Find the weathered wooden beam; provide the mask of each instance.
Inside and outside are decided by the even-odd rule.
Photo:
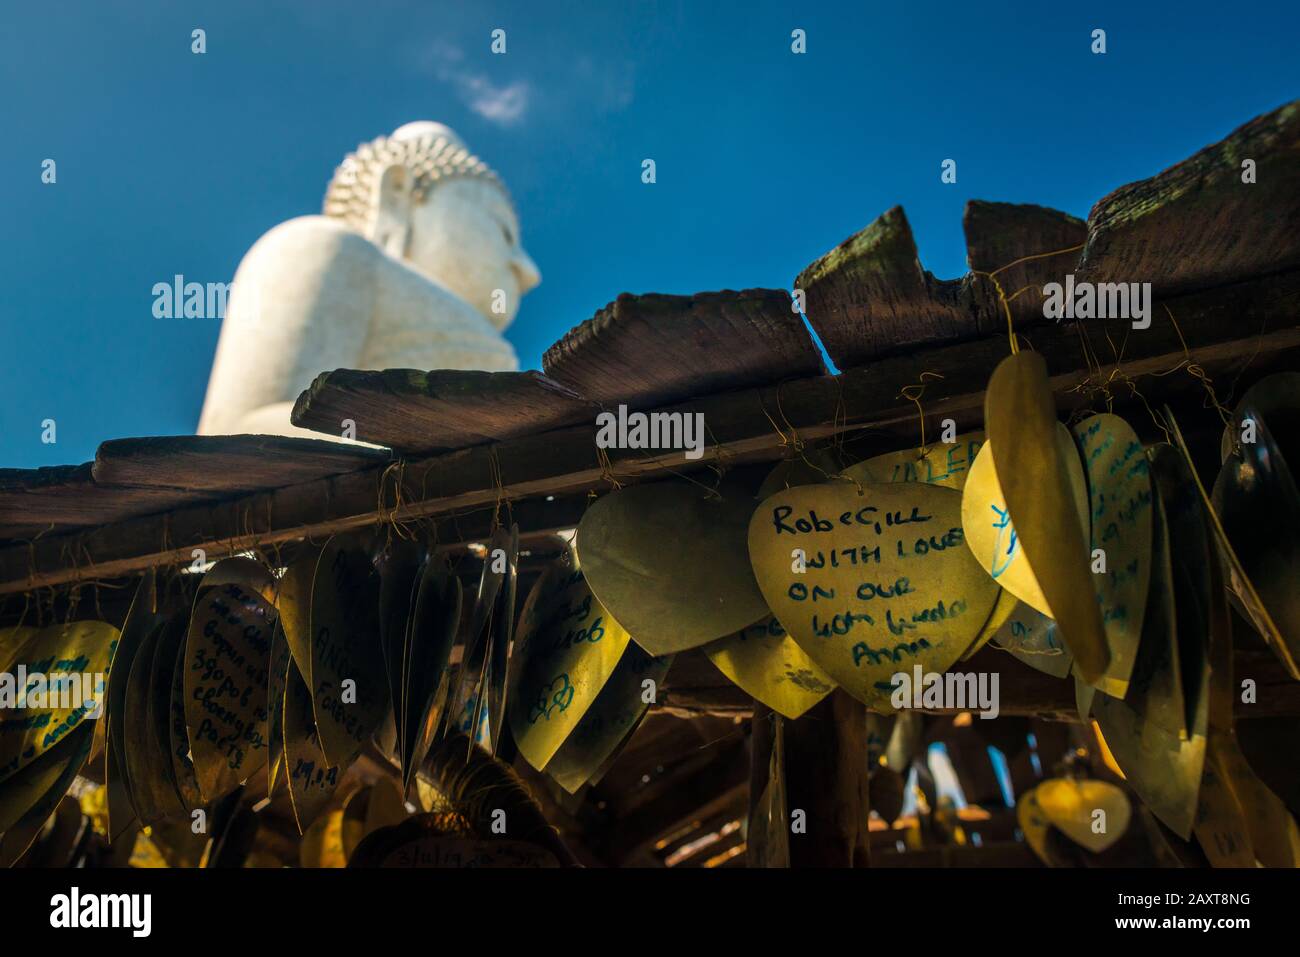
[[[384,450],[322,439],[263,435],[203,436],[196,435],[117,439],[103,442],[97,450],[91,476],[97,484],[142,487],[159,486],[222,494],[253,491],[299,483],[389,461],[393,457]]]
[[[900,387],[919,381],[922,372],[939,372],[944,379],[930,379],[924,402],[929,418],[952,416],[962,426],[980,422],[986,376],[1008,352],[1004,337],[990,337],[887,358],[837,376],[816,376],[764,387],[706,396],[662,411],[704,414],[711,441],[699,462],[688,463],[680,452],[610,449],[606,468],[595,445],[593,423],[326,478],[216,503],[198,505],[0,549],[0,595],[94,578],[120,577],[150,567],[191,562],[191,549],[204,548],[210,558],[265,545],[371,527],[389,521],[405,522],[492,507],[498,502],[581,494],[610,488],[610,477],[626,482],[667,476],[720,461],[728,466],[787,455],[791,444],[869,428],[883,447],[913,444],[917,437],[916,406],[898,395]],[[1109,376],[1121,354],[1123,374],[1138,379],[1149,402],[1199,390],[1197,381],[1184,373],[1154,377],[1190,359],[1212,374],[1250,364],[1253,371],[1297,363],[1300,347],[1296,302],[1300,292],[1300,272],[1168,301],[1180,326],[1177,330],[1158,309],[1149,330],[1130,332],[1125,323],[1104,331],[1101,322],[1085,327],[1046,326],[1031,335],[1029,344],[1042,353],[1054,374],[1050,382],[1063,412],[1089,406],[1107,385],[1120,401],[1129,393]],[[1099,366],[1090,370],[1080,341],[1084,335]],[[1252,324],[1223,321],[1226,315],[1252,315]]]
[[[343,422],[353,423],[355,438],[409,454],[423,454],[501,440],[524,434],[542,432],[594,418],[598,408],[569,389],[537,372],[494,372],[451,370],[419,371],[406,369],[374,371],[344,369],[321,373],[297,399],[290,419],[294,425],[333,435],[342,434]]]
[[[1300,266],[1300,101],[1293,101],[1238,128],[1222,140],[1155,176],[1119,188],[1096,203],[1089,215],[1087,245],[1079,264],[1078,279],[1090,281],[1152,282],[1157,296],[1170,296],[1250,277],[1291,270]]]
[[[753,289],[696,294],[692,296],[624,294],[562,337],[542,356],[545,373],[592,400],[610,406],[620,403],[641,409],[679,401],[691,396],[822,374],[826,369],[787,292],[781,290]]]
[[[966,237],[968,266],[974,273],[993,274],[1007,298],[1014,324],[1018,327],[1044,324],[1042,286],[1047,283],[1061,280],[1077,263],[1088,230],[1085,222],[1064,212],[1036,205],[971,200],[966,205],[963,215],[963,229]],[[978,274],[971,283],[972,293],[980,298],[975,310],[980,332],[990,334],[1006,330],[1005,313],[997,298],[994,279]]]
[[[979,335],[979,325],[962,281],[939,281],[922,268],[911,229],[901,206],[893,207],[856,234],[805,268],[795,279],[795,286],[806,294],[806,316],[839,369],[856,368],[880,356],[940,343],[970,339]]]
[[[838,689],[795,721],[785,721],[786,792],[789,812],[804,811],[804,829],[790,834],[790,867],[863,867],[868,865],[868,821],[869,817],[866,708]]]
[[[124,520],[137,515],[191,505],[196,498],[217,499],[216,495],[175,487],[157,485],[141,488],[99,485],[92,477],[93,462],[80,465],[46,467],[35,469],[0,469],[0,539],[27,539],[63,532],[70,528]]]
[[[707,761],[688,774],[674,775],[670,787],[664,788],[654,799],[638,806],[629,814],[619,819],[608,835],[608,844],[601,855],[610,861],[621,861],[636,853],[643,846],[681,826],[710,816],[724,807],[736,805],[739,812],[748,786],[749,762],[746,742],[738,737],[718,744]]]

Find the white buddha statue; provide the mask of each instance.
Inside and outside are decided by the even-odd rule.
[[[510,371],[518,368],[517,356],[501,334],[516,315],[521,297],[540,282],[538,269],[520,244],[518,220],[506,190],[494,172],[470,152],[455,133],[439,123],[417,121],[360,147],[339,166],[325,196],[323,215],[299,217],[280,224],[262,236],[245,255],[235,275],[198,429],[199,434],[255,433],[320,436],[289,424],[294,401],[319,373],[339,368],[374,369],[399,368]]]

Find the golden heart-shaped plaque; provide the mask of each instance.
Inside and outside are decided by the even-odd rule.
[[[926,672],[943,673],[959,659],[988,619],[999,590],[966,548],[960,522],[961,494],[950,488],[914,483],[860,485],[841,481],[782,490],[762,502],[749,525],[749,554],[762,594],[775,615],[809,657],[857,700],[888,710],[896,673],[911,675],[916,664]]]
[[[796,719],[831,692],[835,686],[833,679],[820,668],[787,633],[774,616],[768,617],[727,637],[708,644],[702,649],[711,662],[733,682],[752,697],[789,719]]]
[[[1132,808],[1124,790],[1107,782],[1090,779],[1057,778],[1044,781],[1034,790],[1037,804],[1048,821],[1073,841],[1091,852],[1100,853],[1116,843],[1124,834],[1131,818]]]

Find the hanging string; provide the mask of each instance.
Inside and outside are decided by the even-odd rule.
[[[614,474],[612,463],[606,450],[598,446],[596,452],[597,460],[600,470],[600,479],[616,490],[621,489],[623,485]],[[591,496],[594,497],[594,491]]]
[[[1239,456],[1241,451],[1239,438],[1232,426],[1232,414],[1218,398],[1211,379],[1201,365],[1193,361],[1185,339],[1176,319],[1166,303],[1161,303],[1179,339],[1185,359],[1177,365],[1173,371],[1183,366],[1191,376],[1199,381],[1211,406],[1217,411],[1225,427],[1233,437],[1233,453]]]
[[[848,413],[843,393],[843,383],[840,377],[836,376],[834,380],[836,387],[836,402],[832,419],[832,454],[835,466],[839,469],[843,469],[846,456],[844,450],[845,441],[844,436],[847,430]]]
[[[274,555],[274,569],[281,572],[285,567],[281,551],[281,546],[278,538],[269,543]],[[267,494],[266,499],[266,528],[269,530],[275,528],[274,524],[272,510],[272,504],[273,496]]]
[[[832,443],[831,454],[835,471],[828,471],[810,459],[806,453],[806,445],[784,412],[780,398],[780,384],[776,387],[775,394],[778,412],[788,431],[788,436],[768,410],[760,395],[760,408],[781,441],[781,447],[793,451],[795,455],[786,457],[786,461],[799,460],[811,470],[822,476],[823,480],[847,479],[855,485],[859,495],[865,495],[865,489],[861,482],[853,476],[842,474],[843,444],[839,439],[843,430],[847,428],[847,408],[843,401],[842,384],[836,376],[837,401],[832,420]]]
[[[377,490],[377,500],[376,513],[378,517],[378,523],[385,526],[385,552],[391,547],[393,534],[406,541],[414,541],[415,535],[406,528],[406,524],[397,518],[405,506],[404,492],[406,460],[400,458],[386,466],[380,475]],[[393,479],[393,504],[391,510],[385,507],[385,491],[390,475]]]
[[[728,461],[730,454],[726,452],[723,446],[706,422],[705,429],[714,447],[714,457],[708,467],[715,472],[716,478],[714,489],[716,494],[720,488],[725,475],[729,468]],[[719,492],[718,497],[722,498]]]
[[[513,522],[513,514],[512,507],[505,491],[500,463],[497,453],[497,448],[495,444],[489,446],[489,466],[495,493],[495,501],[489,535],[502,527],[500,519],[500,514],[502,503],[506,504],[509,517]]]
[[[925,459],[930,451],[926,444],[925,437],[925,418],[923,406],[921,400],[927,386],[926,378],[944,379],[943,375],[937,372],[929,371],[923,371],[920,375],[920,382],[903,387],[896,398],[907,399],[916,404],[920,427],[919,461]]]
[[[987,278],[993,283],[999,302],[1006,316],[1008,337],[1012,355],[1018,354],[1019,346],[1014,326],[1010,303],[1011,299],[1007,296],[997,276],[1004,271],[1022,263],[1081,250],[1085,244],[1081,243],[1071,247],[1022,257],[991,271],[971,270],[971,275]],[[1021,289],[1014,294],[1017,296],[1026,289]]]

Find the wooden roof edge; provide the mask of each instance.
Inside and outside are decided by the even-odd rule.
[[[156,453],[206,455],[265,453],[290,455],[300,453],[314,457],[333,458],[343,462],[348,460],[377,462],[391,460],[392,454],[387,450],[370,446],[309,437],[262,434],[236,434],[232,435],[177,435],[121,438],[103,441],[97,448],[91,474],[99,485],[121,484],[113,481],[112,472],[117,460]]]
[[[98,577],[109,577],[189,559],[191,548],[205,547],[212,555],[372,526],[388,521],[406,522],[533,499],[574,496],[608,486],[611,477],[626,482],[674,475],[721,461],[727,465],[782,457],[789,452],[792,435],[805,442],[869,427],[904,444],[916,428],[916,407],[897,393],[901,386],[917,381],[923,371],[941,372],[945,379],[929,381],[925,405],[926,416],[951,415],[962,425],[979,421],[987,372],[1008,352],[1005,336],[996,335],[892,357],[836,376],[817,376],[695,398],[659,410],[704,413],[713,441],[699,461],[686,463],[681,452],[610,449],[603,463],[594,444],[594,422],[382,466],[376,466],[276,489],[50,537],[35,544],[0,548],[0,595]],[[1242,284],[1217,294],[1170,301],[1180,317],[1177,329],[1158,315],[1151,328],[1127,340],[1123,371],[1135,377],[1168,371],[1191,359],[1212,375],[1220,369],[1293,357],[1300,353],[1300,331],[1292,308],[1262,330],[1222,321],[1259,297],[1281,297],[1293,304],[1300,277],[1296,271],[1282,283]],[[1114,364],[1101,353],[1102,372],[1090,371],[1074,329],[1047,326],[1027,343],[1045,355],[1061,408],[1083,408]],[[1144,392],[1155,398],[1160,390],[1200,388],[1190,375],[1144,380]],[[74,541],[83,560],[80,568],[64,567],[61,549]]]
[[[543,352],[543,371],[563,356],[581,347],[585,342],[610,326],[621,309],[627,308],[630,304],[642,302],[657,306],[687,310],[698,304],[710,305],[722,300],[742,301],[748,299],[784,299],[785,308],[790,309],[791,297],[789,291],[762,287],[754,287],[738,290],[726,289],[685,294],[622,292],[588,318],[572,327]]]

